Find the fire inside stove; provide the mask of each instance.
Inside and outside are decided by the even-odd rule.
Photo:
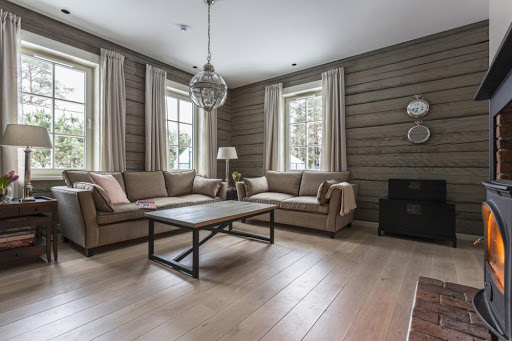
[[[487,245],[487,262],[490,266],[492,277],[497,287],[498,287],[502,294],[504,293],[504,285],[505,281],[504,277],[505,273],[505,248],[502,236],[500,232],[498,224],[490,208],[484,204],[482,208],[483,219],[485,226]]]

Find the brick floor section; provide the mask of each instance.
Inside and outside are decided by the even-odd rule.
[[[448,282],[446,283],[432,278],[420,277],[418,283],[416,294],[416,298],[409,334],[409,341],[435,341],[442,340],[471,341],[490,340],[490,335],[488,330],[479,319],[474,310],[472,304],[472,300],[474,295],[479,289]]]

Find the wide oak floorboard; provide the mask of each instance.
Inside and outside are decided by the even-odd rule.
[[[340,231],[335,239],[329,239],[325,233],[280,226],[276,227],[276,241],[275,245],[219,234],[200,248],[200,279],[196,280],[148,260],[146,241],[140,240],[99,248],[93,258],[83,257],[81,249],[71,244],[61,244],[59,263],[48,264],[40,259],[0,268],[0,340],[177,340],[405,340],[418,276],[427,276],[471,286],[482,287],[483,248],[471,246],[475,236],[459,235],[459,248],[453,249],[450,244],[386,235],[378,238],[374,223],[354,222],[352,228]],[[174,232],[156,237],[155,247],[158,253],[168,256],[176,255],[191,244],[191,234]],[[269,233],[264,223],[237,224],[235,228],[259,234]],[[191,264],[189,256],[182,261]]]

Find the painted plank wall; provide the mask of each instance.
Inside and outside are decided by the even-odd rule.
[[[126,57],[124,65],[125,72],[127,101],[126,102],[127,111],[126,124],[126,152],[128,170],[144,170],[145,149],[144,144],[144,107],[145,75],[145,64],[150,64],[161,68],[167,71],[170,80],[187,85],[193,74],[179,69],[86,32],[9,2],[5,0],[0,0],[0,8],[18,15],[22,18],[22,29],[98,55],[101,48],[117,51],[121,53]],[[230,104],[229,98],[226,105],[220,110],[218,116],[218,146],[227,146],[231,143]],[[51,186],[64,184],[60,181],[35,181],[34,186],[37,193],[41,195],[49,195]],[[219,162],[219,174],[223,174],[225,165]]]
[[[486,198],[481,182],[488,178],[488,103],[471,101],[488,67],[489,36],[488,20],[360,55],[238,88],[232,90],[232,142],[237,149],[240,158],[232,163],[232,168],[250,177],[263,175],[263,118],[264,86],[280,82],[286,87],[321,80],[321,72],[337,67],[345,67],[346,95],[346,124],[348,163],[349,169],[353,172],[354,182],[360,184],[356,219],[378,222],[378,198],[387,194],[387,179],[394,178],[444,179],[448,182],[448,199],[457,204],[457,231],[466,233],[483,234],[479,204]],[[431,105],[431,110],[423,119],[425,125],[430,128],[432,137],[426,144],[414,145],[407,140],[407,132],[415,123],[406,113],[406,107],[416,93],[421,93]]]

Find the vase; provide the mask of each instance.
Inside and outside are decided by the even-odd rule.
[[[7,204],[11,203],[13,196],[13,192],[10,186],[5,188],[0,188],[0,204]]]

